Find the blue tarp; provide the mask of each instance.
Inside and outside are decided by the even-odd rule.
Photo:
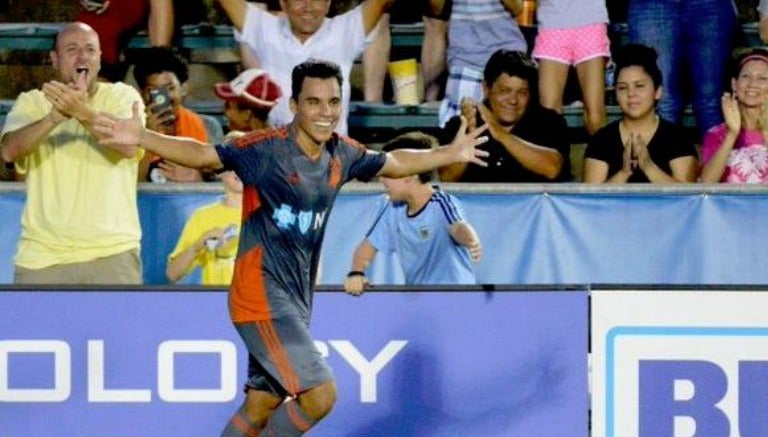
[[[453,191],[463,204],[466,217],[477,229],[484,247],[484,259],[476,266],[479,283],[560,284],[616,283],[639,284],[768,284],[768,257],[761,255],[768,242],[768,191],[711,191],[693,188],[682,191],[597,190],[581,188],[559,192],[536,190],[498,192]],[[139,197],[139,207],[143,229],[142,253],[146,284],[165,284],[166,258],[174,246],[186,218],[197,206],[217,200],[218,193],[179,193],[142,191]],[[382,194],[369,190],[342,192],[330,217],[323,250],[321,284],[341,284],[351,264],[352,252],[372,221],[374,206]],[[0,193],[0,254],[0,283],[12,282],[12,259],[20,230],[19,221],[24,198],[20,192]],[[402,277],[396,257],[379,254],[369,274],[374,283],[401,283]]]

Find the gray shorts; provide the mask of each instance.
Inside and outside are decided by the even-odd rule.
[[[235,323],[235,327],[244,341],[249,353],[248,378],[245,391],[252,389],[269,392],[281,397],[289,396],[294,397],[312,388],[332,380],[333,375],[325,360],[311,338],[306,324],[297,318],[286,317],[266,321]]]

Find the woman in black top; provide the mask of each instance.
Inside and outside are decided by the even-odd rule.
[[[622,112],[622,119],[604,126],[590,139],[585,154],[583,181],[590,183],[626,183],[631,182],[674,183],[695,182],[698,162],[696,149],[681,128],[659,117],[655,110],[662,93],[661,73],[656,63],[657,54],[653,48],[635,44],[626,45],[616,59],[615,82],[616,98]]]

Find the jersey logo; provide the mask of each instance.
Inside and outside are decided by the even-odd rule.
[[[281,204],[280,208],[275,210],[272,217],[277,227],[282,230],[289,230],[292,226],[296,225],[301,234],[304,235],[311,229],[316,231],[322,229],[325,221],[326,211],[316,212],[311,210],[303,211],[299,211],[297,215],[293,212],[293,208],[289,205],[285,204]]]
[[[298,215],[298,226],[301,233],[304,234],[309,230],[312,221],[313,211],[300,211]]]
[[[424,226],[419,229],[419,233],[422,239],[423,240],[427,240],[431,237],[431,233],[429,227],[425,226]]]
[[[292,212],[292,208],[288,205],[284,204],[281,204],[280,209],[275,210],[272,217],[276,224],[279,229],[288,230],[296,221],[296,215]]]

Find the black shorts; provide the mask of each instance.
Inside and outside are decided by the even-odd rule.
[[[445,21],[449,20],[452,4],[452,0],[445,0],[443,10],[436,13],[432,9],[428,0],[418,0],[418,5],[413,5],[414,2],[407,2],[402,0],[394,3],[390,10],[391,17],[390,22],[394,24],[410,24],[422,21],[422,17],[426,17]]]

